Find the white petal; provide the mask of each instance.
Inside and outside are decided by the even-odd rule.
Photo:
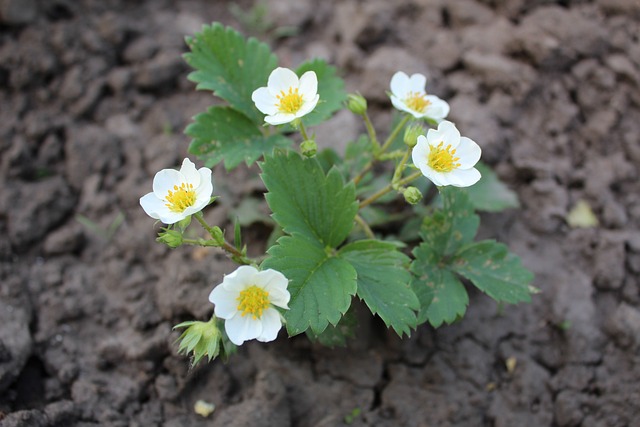
[[[427,95],[426,98],[430,104],[425,111],[425,115],[437,121],[440,121],[447,117],[450,111],[450,107],[448,103],[434,95]]]
[[[265,310],[261,318],[262,326],[262,332],[257,338],[258,341],[265,342],[269,342],[275,340],[282,325],[280,314],[276,309],[270,307]]]
[[[271,73],[268,80],[268,89],[274,96],[278,95],[282,91],[287,92],[291,88],[299,88],[299,80],[296,74],[291,70],[283,67],[279,67],[274,70]]]
[[[315,95],[315,97],[308,101],[306,100],[305,99],[304,103],[299,110],[295,115],[296,118],[302,117],[312,111],[316,106],[319,100],[319,95]]]
[[[454,149],[459,145],[460,139],[460,133],[453,123],[445,120],[440,123],[436,132],[435,132],[438,136],[437,140],[435,141],[436,145],[440,142],[439,141],[443,142],[445,147],[449,145]]]
[[[213,192],[212,172],[210,168],[203,167],[198,170],[199,178],[199,185],[195,189],[197,198],[206,198],[208,202]]]
[[[224,276],[222,284],[228,291],[234,291],[239,292],[256,283],[258,271],[255,267],[245,265],[239,267],[233,272]]]
[[[403,72],[399,71],[394,74],[391,80],[390,85],[391,90],[392,94],[400,99],[404,99],[410,90],[409,82],[409,78],[407,74]],[[396,108],[400,108],[396,106]]]
[[[183,176],[180,172],[173,169],[164,169],[156,173],[153,180],[153,191],[159,199],[163,199],[166,197],[169,190],[173,190],[174,186],[179,185],[183,182]]]
[[[461,137],[460,143],[456,149],[456,157],[460,157],[458,163],[460,163],[459,169],[468,169],[474,166],[479,160],[481,156],[481,149],[479,145],[469,138],[465,137]]]
[[[190,215],[186,210],[182,212],[172,212],[167,207],[166,211],[158,212],[159,216],[159,220],[165,224],[173,224],[180,221],[184,219]]]
[[[275,270],[267,269],[259,273],[259,280],[262,288],[269,293],[269,299],[272,304],[283,308],[288,309],[288,303],[290,299],[290,294],[287,289],[288,283],[288,279],[281,273]]]
[[[427,174],[425,174],[426,177],[433,182],[434,185],[439,186],[445,186],[449,185],[449,181],[447,179],[447,175],[449,174],[444,174],[440,172],[438,172],[428,167],[427,168]]]
[[[399,110],[402,111],[411,113],[411,110],[407,107],[405,103],[399,99],[399,98],[392,94],[391,97],[391,101],[394,107]]]
[[[193,185],[196,189],[200,184],[201,177],[196,168],[194,163],[187,158],[186,157],[183,161],[181,168],[179,172],[183,175],[183,180],[188,183]]]
[[[225,330],[230,340],[236,345],[242,345],[245,341],[257,338],[262,334],[262,324],[260,319],[255,319],[250,315],[242,316],[239,314],[225,321]]]
[[[422,170],[422,166],[423,167],[427,165],[428,156],[430,149],[430,147],[425,136],[421,135],[417,137],[417,142],[412,151],[412,160],[415,166],[416,166]]]
[[[300,95],[302,95],[304,99],[313,99],[317,94],[317,88],[318,84],[317,77],[316,73],[312,71],[307,71],[300,77],[299,84],[299,91]]]
[[[420,93],[424,94],[425,90],[426,82],[426,77],[421,74],[417,73],[412,75],[409,79],[408,85],[411,92]]]
[[[211,292],[209,296],[209,301],[215,305],[214,313],[218,317],[224,319],[229,319],[236,315],[238,302],[237,303],[238,292],[231,292],[227,290],[222,286],[218,284]]]
[[[278,125],[288,123],[296,119],[296,115],[292,114],[278,113],[279,114],[270,115],[265,117],[265,122],[266,122],[272,125]]]
[[[275,114],[278,110],[278,106],[279,102],[277,98],[273,95],[271,93],[267,87],[262,87],[255,90],[252,94],[252,99],[258,109],[263,113],[269,115]]]
[[[458,187],[467,187],[473,185],[479,181],[481,177],[480,173],[477,169],[474,168],[470,169],[457,169],[449,173],[447,178],[452,185]]]
[[[151,192],[140,198],[140,204],[143,209],[151,218],[156,219],[160,219],[160,212],[169,209],[165,206],[165,202],[157,197],[155,193]]]

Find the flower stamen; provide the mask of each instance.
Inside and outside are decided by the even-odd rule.
[[[419,113],[424,113],[425,109],[432,103],[425,98],[427,94],[416,92],[409,92],[407,96],[404,101],[408,108]]]
[[[435,171],[443,173],[450,172],[460,166],[459,157],[455,157],[456,149],[452,149],[450,144],[443,148],[444,143],[440,142],[437,146],[431,146],[430,149],[427,160],[429,166]]]
[[[174,185],[173,191],[169,189],[165,199],[168,203],[164,204],[173,212],[182,212],[189,207],[194,205],[196,201],[196,194],[192,184],[182,183],[180,186]]]
[[[236,310],[243,312],[241,314],[243,317],[248,314],[252,315],[253,319],[256,319],[261,317],[265,309],[269,307],[270,303],[269,297],[269,293],[263,289],[253,285],[240,292],[238,298],[236,299],[239,303]]]
[[[294,114],[299,111],[303,104],[303,97],[299,93],[299,89],[290,87],[286,94],[285,91],[281,91],[279,95],[276,96],[279,101],[278,108],[280,112],[288,114]]]

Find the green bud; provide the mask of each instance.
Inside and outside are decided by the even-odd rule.
[[[420,191],[415,187],[411,186],[411,187],[406,188],[403,193],[406,201],[410,204],[414,205],[420,202],[422,198],[422,195]]]
[[[193,358],[192,366],[194,366],[206,355],[209,362],[219,355],[221,350],[220,346],[222,338],[222,334],[216,323],[216,318],[212,317],[208,322],[196,321],[187,321],[174,326],[174,329],[181,328],[186,328],[178,340],[180,342],[178,352],[187,355],[192,352]]]
[[[219,246],[223,246],[225,242],[224,238],[224,234],[222,230],[217,226],[212,226],[210,232],[212,238]]]
[[[347,102],[347,108],[352,112],[358,115],[364,115],[367,110],[367,102],[365,98],[358,93],[353,94],[349,94]]]
[[[165,244],[171,248],[176,248],[182,245],[183,241],[183,237],[181,232],[173,229],[162,229],[165,231],[160,232],[156,241]]]
[[[184,232],[189,225],[190,225],[192,217],[191,215],[190,215],[185,218],[177,223],[176,222],[176,227],[183,232]]]
[[[315,141],[313,140],[306,140],[301,143],[300,148],[302,154],[307,157],[313,157],[317,152],[317,145]]]
[[[424,134],[424,128],[419,124],[412,124],[405,129],[404,138],[404,142],[408,147],[412,148],[417,144],[417,140],[419,136]]]

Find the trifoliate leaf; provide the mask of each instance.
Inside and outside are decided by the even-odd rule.
[[[197,83],[197,89],[212,90],[214,94],[227,101],[233,107],[241,112],[257,125],[262,125],[264,115],[258,111],[251,98],[252,92],[256,89],[266,85],[270,72],[277,67],[277,57],[271,53],[269,46],[253,38],[245,39],[240,33],[229,27],[225,27],[218,23],[214,23],[210,26],[203,26],[202,31],[185,40],[192,51],[184,55],[185,59],[189,65],[195,69],[187,78]]]
[[[415,275],[411,285],[420,302],[420,310],[418,314],[418,324],[424,323],[427,319],[433,327],[438,327],[443,323],[451,323],[464,315],[469,301],[467,292],[464,286],[446,266],[441,264],[441,256],[426,243],[421,243],[413,252],[415,259],[411,266],[411,270]]]
[[[279,239],[278,244],[267,251],[270,256],[262,265],[262,269],[271,268],[283,273],[290,281],[288,287],[291,297],[288,310],[284,311],[287,330],[290,336],[305,332],[309,327],[315,335],[323,332],[329,324],[336,325],[350,306],[352,297],[356,292],[356,271],[347,261],[330,254],[320,242],[299,234],[292,236],[286,236]]]
[[[357,294],[366,304],[373,314],[378,314],[388,327],[392,327],[400,337],[404,334],[409,336],[411,329],[417,326],[416,312],[420,307],[419,301],[410,286],[411,276],[406,267],[410,260],[407,256],[397,250],[395,244],[372,240],[362,240],[350,244],[342,248],[339,252],[339,256],[348,261],[356,269],[358,286]]]
[[[509,303],[527,302],[531,301],[529,284],[533,278],[533,274],[521,265],[520,259],[509,252],[506,246],[491,240],[484,240],[470,245],[460,250],[451,264],[453,270],[468,279],[478,288],[497,301],[501,301]]]
[[[425,218],[420,233],[423,240],[442,256],[449,256],[456,252],[460,247],[473,241],[479,225],[479,218],[474,212],[473,206],[464,190],[450,187],[445,187],[440,190],[443,201],[443,206],[442,210],[437,211],[430,217]]]
[[[317,74],[319,101],[314,110],[302,119],[303,123],[308,126],[313,126],[319,124],[332,116],[334,112],[342,108],[342,106],[347,96],[344,87],[344,81],[336,75],[336,71],[335,67],[328,65],[325,60],[315,59],[301,64],[296,71],[297,75],[301,77],[304,72],[313,71]]]
[[[211,107],[204,113],[199,114],[194,117],[195,122],[186,127],[185,133],[193,138],[188,151],[204,161],[207,167],[211,167],[224,160],[225,167],[229,170],[234,168],[243,161],[250,165],[262,156],[271,153],[275,147],[288,147],[292,141],[279,134],[268,136],[263,135],[259,128],[243,114],[229,107]]]
[[[519,203],[517,194],[508,188],[489,167],[480,162],[475,166],[480,172],[482,176],[479,182],[465,189],[473,206],[478,210],[490,212],[498,212],[506,209],[519,207]]]
[[[269,192],[265,196],[268,204],[273,212],[273,217],[283,228],[285,232],[290,234],[299,233],[333,248],[342,243],[352,229],[358,205],[355,199],[355,192],[353,184],[345,185],[339,172],[334,167],[326,176],[316,159],[304,159],[296,153],[290,152],[286,154],[280,153],[266,157],[262,165],[262,178]]]

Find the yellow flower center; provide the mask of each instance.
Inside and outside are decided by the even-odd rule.
[[[238,303],[237,309],[242,312],[242,316],[249,314],[253,316],[254,319],[261,317],[263,312],[270,304],[269,293],[263,289],[253,285],[240,292],[239,296],[237,299]]]
[[[165,205],[173,212],[183,212],[187,208],[194,205],[196,200],[196,194],[192,184],[182,183],[180,186],[174,185],[173,190],[168,190],[167,196],[165,198],[168,203]]]
[[[450,144],[443,148],[443,142],[440,142],[437,147],[431,146],[430,151],[427,158],[428,164],[432,169],[438,172],[450,172],[461,165],[457,161],[461,158],[455,157],[456,149],[452,149]]]
[[[405,105],[416,112],[423,113],[426,108],[431,104],[426,98],[426,94],[422,94],[417,92],[409,92],[408,96],[404,100]]]
[[[298,110],[299,111],[303,104],[303,97],[299,93],[299,89],[290,87],[286,94],[285,91],[281,91],[277,98],[279,102],[278,108],[280,112],[291,114],[295,114]]]

